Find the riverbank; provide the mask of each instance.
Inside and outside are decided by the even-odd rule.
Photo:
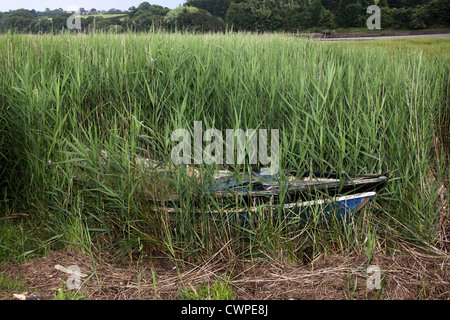
[[[373,39],[377,38],[400,37],[410,37],[437,36],[441,36],[450,37],[450,28],[438,28],[434,29],[412,30],[367,30],[325,30],[321,32],[300,33],[299,36],[306,37],[328,39],[351,39],[355,40],[360,39],[365,39],[369,38]]]

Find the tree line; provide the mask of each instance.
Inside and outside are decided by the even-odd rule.
[[[341,28],[364,28],[369,14],[365,13],[368,6],[375,4],[381,8],[381,28],[386,29],[419,29],[450,26],[450,0],[374,0],[329,0],[187,0],[184,5],[173,9],[144,2],[125,11],[113,9],[106,11],[98,11],[94,8],[88,11],[83,8],[80,9],[82,31],[101,30],[120,32],[128,31],[145,32],[152,29],[177,30],[188,30],[198,32],[218,32],[228,30],[262,32],[274,32],[279,31],[292,32],[308,30],[333,30]],[[0,31],[12,30],[29,33],[56,33],[67,29],[67,19],[73,14],[60,9],[51,10],[48,8],[43,12],[23,9],[7,12],[0,12]]]

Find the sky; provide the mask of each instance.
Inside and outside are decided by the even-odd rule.
[[[22,8],[28,9],[29,10],[34,9],[37,11],[43,11],[47,8],[54,9],[60,8],[67,10],[72,7],[81,7],[87,10],[94,8],[98,10],[106,10],[114,8],[125,10],[132,6],[136,7],[141,3],[145,1],[149,2],[151,4],[157,4],[172,9],[184,3],[186,0],[50,0],[46,1],[38,0],[13,0],[15,1],[0,0],[0,11],[16,10]]]

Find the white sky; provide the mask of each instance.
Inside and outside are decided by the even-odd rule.
[[[82,7],[87,10],[94,8],[98,10],[106,10],[114,8],[125,10],[132,6],[136,7],[141,3],[145,1],[149,2],[151,4],[157,4],[172,9],[183,4],[186,0],[50,0],[46,1],[38,0],[13,0],[15,1],[0,0],[0,11],[16,10],[22,8],[24,8],[29,10],[34,9],[37,11],[43,11],[47,8],[54,9],[60,8],[67,10],[71,7]]]

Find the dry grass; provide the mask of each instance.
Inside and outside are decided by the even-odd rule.
[[[365,255],[345,257],[339,256],[320,256],[312,263],[304,265],[281,263],[274,261],[259,263],[251,263],[240,261],[232,261],[224,262],[218,254],[204,263],[178,270],[170,260],[162,259],[142,260],[138,263],[128,262],[118,265],[105,258],[99,263],[84,255],[66,251],[54,251],[44,258],[33,260],[21,265],[11,265],[4,269],[3,273],[21,279],[30,294],[39,295],[45,299],[52,299],[67,279],[67,275],[53,267],[57,264],[67,266],[75,264],[81,268],[81,272],[91,275],[83,285],[79,293],[87,299],[108,299],[112,300],[137,299],[176,299],[182,288],[193,288],[220,280],[228,282],[234,290],[237,299],[253,300],[308,299],[450,299],[450,260],[448,254],[433,256],[423,254],[410,248],[406,249],[403,253],[391,256],[376,254],[370,263],[381,268],[381,290],[368,290],[366,285],[367,279],[367,260]],[[19,292],[7,292],[2,295],[2,299],[11,299],[13,294]]]

